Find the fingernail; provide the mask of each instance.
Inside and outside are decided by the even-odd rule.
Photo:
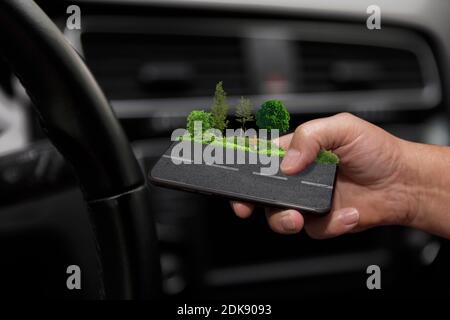
[[[282,170],[288,170],[295,166],[295,165],[298,161],[300,157],[300,153],[298,150],[294,149],[289,149],[286,154],[283,160],[282,161],[281,166]]]
[[[289,232],[296,231],[296,227],[295,223],[292,218],[291,218],[289,214],[288,214],[283,217],[282,216],[281,223],[282,227],[284,230]]]
[[[340,215],[339,213],[339,218],[342,223],[347,226],[351,226],[357,224],[359,220],[359,213],[357,209],[355,208],[344,208],[346,209],[342,209]]]

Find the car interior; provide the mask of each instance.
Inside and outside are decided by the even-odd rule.
[[[371,1],[277,0],[95,0],[49,1],[6,0],[0,6],[0,38],[6,59],[0,61],[0,274],[0,295],[5,298],[96,299],[166,298],[170,299],[286,299],[356,297],[402,297],[429,298],[450,296],[450,249],[447,240],[420,231],[396,226],[386,226],[327,240],[313,240],[305,233],[283,236],[270,230],[261,207],[245,221],[236,217],[226,199],[156,187],[145,180],[149,171],[170,145],[171,131],[186,126],[186,117],[192,109],[210,109],[215,84],[222,80],[231,105],[246,95],[257,105],[270,98],[282,99],[291,115],[291,130],[305,121],[344,112],[355,114],[402,138],[430,144],[449,145],[450,39],[450,2],[435,0],[377,1],[381,11],[381,29],[371,30],[365,26]],[[366,267],[375,264],[382,268],[382,290],[366,290]],[[66,284],[69,265],[78,265],[82,271],[81,290],[68,290]],[[68,6],[79,6],[82,28],[68,29]]]

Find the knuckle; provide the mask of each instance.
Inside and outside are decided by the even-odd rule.
[[[348,112],[343,112],[338,114],[337,113],[336,117],[339,118],[343,120],[350,120],[356,118],[354,115]]]
[[[305,123],[297,127],[295,131],[295,136],[296,136],[300,138],[307,138],[311,136],[312,132],[310,129],[309,125]]]

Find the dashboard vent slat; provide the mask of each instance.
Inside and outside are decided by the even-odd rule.
[[[301,81],[296,89],[300,92],[343,91],[398,89],[420,88],[424,86],[418,59],[413,53],[405,50],[392,48],[340,43],[300,41],[296,46],[299,52]]]
[[[226,37],[191,35],[96,33],[87,33],[82,35],[82,42],[87,62],[109,99],[140,99],[212,96],[214,92],[214,85],[219,81],[224,81],[225,88],[230,95],[238,95],[249,94],[249,89],[245,67],[241,39],[236,37]]]

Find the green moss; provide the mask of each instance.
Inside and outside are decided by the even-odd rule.
[[[339,159],[337,155],[330,151],[325,150],[321,150],[318,155],[315,161],[316,163],[323,164],[336,164],[336,166],[339,162]]]
[[[217,137],[209,137],[203,140],[186,135],[179,137],[179,140],[192,141],[204,144],[209,144],[231,148],[235,150],[242,150],[248,152],[253,152],[266,155],[284,157],[286,153],[286,151],[273,144],[271,141],[267,140],[259,139],[256,144],[252,147],[249,137],[224,137],[221,139],[217,139]],[[316,158],[315,162],[321,164],[339,164],[339,157],[330,151],[321,150]]]

